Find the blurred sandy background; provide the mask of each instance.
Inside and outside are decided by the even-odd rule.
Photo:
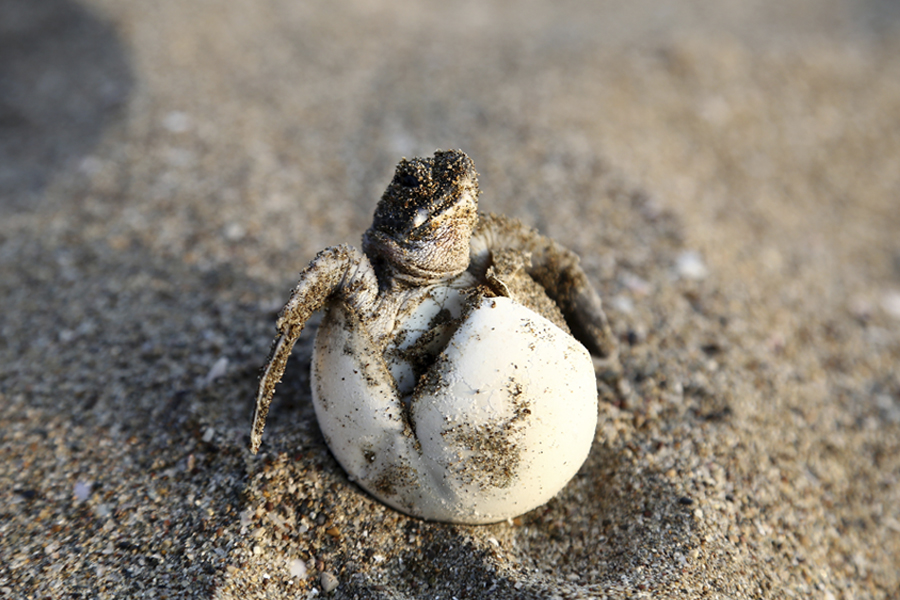
[[[539,2],[214,1],[0,0],[0,598],[59,598],[457,598],[742,597],[891,598],[900,593],[900,3],[895,0]],[[342,242],[357,243],[400,156],[431,154],[435,148],[462,148],[481,172],[482,208],[517,216],[576,249],[607,304],[637,396],[633,406],[603,399],[596,445],[578,477],[551,503],[508,524],[460,528],[415,521],[382,506],[351,484],[326,450],[309,405],[308,359],[313,328],[306,332],[272,409],[262,454],[252,458],[246,450],[253,391],[280,309],[299,271],[320,248]]]

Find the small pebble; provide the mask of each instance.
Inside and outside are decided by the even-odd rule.
[[[307,576],[308,572],[306,564],[303,560],[299,559],[292,559],[288,564],[289,573],[292,578],[303,579]]]
[[[211,442],[215,434],[214,428],[210,427],[205,430],[202,440],[205,444]]]
[[[76,502],[83,502],[89,498],[91,493],[92,484],[91,482],[77,481],[74,486],[74,494]]]
[[[16,490],[15,493],[19,495],[22,499],[27,500],[33,500],[37,495],[37,491],[32,489],[25,489],[21,490]]]
[[[708,274],[708,269],[699,253],[691,249],[680,254],[676,261],[676,272],[681,278],[693,280],[700,280],[706,278]]]
[[[246,231],[240,223],[233,222],[226,225],[223,232],[227,240],[232,242],[241,240],[246,235]]]
[[[339,583],[338,578],[332,573],[327,571],[323,571],[320,576],[320,583],[325,593],[330,593],[338,587]]]
[[[891,290],[883,294],[881,303],[884,310],[891,316],[900,320],[900,291],[896,290]]]
[[[240,523],[241,527],[248,527],[252,523],[255,512],[251,509],[247,509],[240,513]]]
[[[223,356],[218,359],[213,365],[205,378],[206,385],[208,385],[217,379],[219,379],[227,373],[229,362],[228,358]]]

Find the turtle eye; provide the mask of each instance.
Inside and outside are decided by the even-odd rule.
[[[420,186],[420,182],[418,178],[414,175],[410,173],[405,173],[399,176],[398,182],[401,186],[410,188],[414,188]]]
[[[412,224],[413,228],[417,228],[426,222],[429,218],[430,214],[428,210],[424,208],[419,208],[415,214],[414,219]]]

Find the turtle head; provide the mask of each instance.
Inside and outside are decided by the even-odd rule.
[[[419,285],[433,283],[454,277],[467,269],[469,262],[469,241],[477,220],[477,200],[479,193],[476,173],[472,160],[460,150],[438,151],[430,158],[403,159],[398,165],[393,178],[378,204],[372,225],[363,236],[363,249],[380,273]]]

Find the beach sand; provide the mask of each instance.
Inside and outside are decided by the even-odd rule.
[[[900,4],[886,0],[551,2],[305,2],[266,0],[125,2],[120,0],[5,0],[0,6],[0,558],[0,598],[441,598],[896,598],[900,588]],[[481,172],[481,209],[517,217],[575,249],[604,300],[635,395],[629,404],[603,396],[595,444],[584,467],[551,503],[506,523],[476,527],[426,523],[378,503],[349,481],[324,444],[311,408],[308,368],[314,325],[306,329],[275,397],[260,455],[248,453],[251,406],[278,312],[302,268],[324,246],[358,242],[400,156],[430,155],[437,148],[462,148]]]

